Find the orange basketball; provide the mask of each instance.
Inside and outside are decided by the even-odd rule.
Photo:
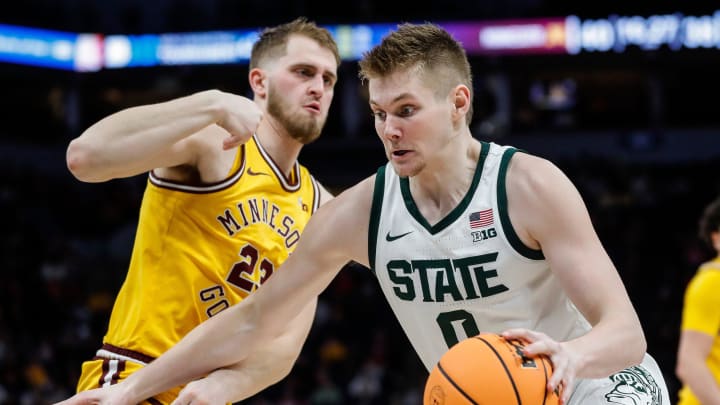
[[[445,353],[431,372],[426,383],[424,395],[424,405],[458,405],[462,404],[493,405],[556,405],[560,402],[556,392],[548,392],[546,386],[552,372],[551,362],[544,356],[533,358],[522,357],[521,350],[524,345],[519,341],[508,341],[499,335],[482,332],[480,335],[461,341]]]

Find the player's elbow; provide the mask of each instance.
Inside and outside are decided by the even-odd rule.
[[[646,346],[647,345],[643,344],[636,350],[633,357],[631,361],[631,365],[637,365],[642,363],[646,354]]]
[[[690,379],[689,377],[694,367],[688,359],[680,353],[677,358],[675,370],[675,374],[681,382],[685,383]]]
[[[642,327],[638,324],[636,335],[631,339],[636,343],[631,347],[633,347],[630,361],[632,365],[640,364],[644,359],[647,349],[647,343]]]
[[[299,356],[299,352],[294,351],[290,352],[281,353],[278,359],[276,371],[274,375],[275,379],[274,384],[280,381],[289,375],[293,368]]]
[[[683,357],[678,357],[675,369],[675,374],[679,380],[683,382],[686,381],[687,371],[687,366],[686,362],[681,358]]]
[[[100,172],[98,169],[96,154],[93,147],[81,139],[75,139],[69,143],[66,153],[66,163],[69,170],[78,180],[85,182],[98,182],[106,180],[98,175]]]
[[[623,349],[616,352],[619,354],[618,361],[619,370],[621,369],[637,365],[642,363],[647,349],[647,342],[642,327],[637,319],[626,318],[620,323],[616,325],[616,330],[620,339],[616,342],[618,347]]]

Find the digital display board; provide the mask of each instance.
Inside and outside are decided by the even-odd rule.
[[[632,47],[649,51],[664,47],[672,51],[720,48],[720,10],[709,15],[689,16],[680,13],[651,15],[646,17],[612,15],[606,18],[585,19],[575,16],[471,22],[438,22],[464,45],[469,55],[494,55],[573,54],[607,52],[622,53]],[[94,71],[104,68],[114,69],[142,66],[166,66],[179,65],[247,63],[253,43],[257,40],[261,28],[240,30],[136,35],[123,35],[79,34],[5,25],[0,24],[0,62],[23,64],[78,71]],[[341,57],[345,60],[357,60],[380,41],[397,24],[345,24],[325,26],[337,41]]]
[[[102,67],[101,51],[102,47],[102,39],[100,35],[94,34],[81,34],[6,25],[0,24],[0,62],[11,63],[77,71],[96,71]]]

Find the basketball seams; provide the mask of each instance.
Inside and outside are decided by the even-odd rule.
[[[450,382],[455,389],[461,393],[464,397],[474,405],[480,405],[472,399],[446,372],[439,361],[437,365],[438,369],[448,382]]]
[[[522,405],[522,403],[519,392],[516,385],[513,377],[505,362],[501,356],[496,350],[491,343],[486,340],[481,336],[477,336],[474,338],[481,341],[491,349],[498,359],[502,365],[512,385],[514,392],[516,396],[517,402],[518,405]]]

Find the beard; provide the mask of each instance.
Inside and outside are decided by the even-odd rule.
[[[268,114],[284,127],[292,138],[303,144],[309,144],[318,138],[324,125],[325,118],[316,119],[312,116],[301,112],[291,113],[292,107],[271,85],[268,92],[267,106]]]

